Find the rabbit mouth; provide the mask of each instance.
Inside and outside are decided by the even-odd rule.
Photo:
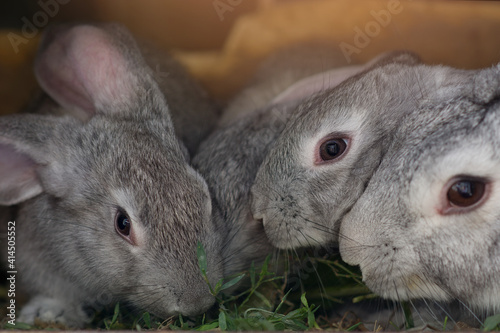
[[[317,228],[301,225],[298,223],[293,223],[288,220],[283,220],[279,221],[273,220],[272,225],[268,222],[264,219],[260,219],[264,228],[266,236],[272,245],[280,249],[288,249],[323,246],[329,243],[331,235],[331,232],[324,231],[323,228]]]

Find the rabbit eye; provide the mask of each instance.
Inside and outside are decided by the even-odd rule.
[[[482,199],[485,197],[487,184],[484,180],[466,178],[462,178],[453,182],[448,189],[447,194],[447,199],[451,207],[463,208],[470,207],[482,202]]]
[[[475,209],[485,202],[489,192],[490,184],[487,180],[472,177],[462,176],[451,180],[445,188],[446,194],[446,198],[441,213],[445,215],[465,213],[474,209]]]
[[[121,236],[126,238],[128,241],[129,239],[131,228],[131,223],[130,219],[127,214],[122,211],[119,210],[116,215],[115,220],[115,229]]]
[[[328,161],[336,159],[343,155],[347,148],[347,140],[340,138],[331,138],[321,144],[319,151],[320,157],[322,161]]]

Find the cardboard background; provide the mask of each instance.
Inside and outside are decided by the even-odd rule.
[[[427,63],[443,64],[464,68],[481,68],[500,62],[500,3],[491,1],[409,0],[143,0],[27,0],[22,2],[26,12],[3,10],[0,16],[8,18],[9,29],[0,30],[0,113],[16,112],[29,100],[36,86],[31,70],[31,64],[41,30],[48,24],[59,21],[119,21],[139,36],[151,40],[162,48],[175,50],[175,54],[217,99],[223,101],[230,97],[246,82],[260,60],[278,48],[304,40],[327,40],[343,49],[348,57],[356,56],[363,62],[386,50],[407,49],[418,52]],[[35,32],[26,28],[27,24],[35,28]]]

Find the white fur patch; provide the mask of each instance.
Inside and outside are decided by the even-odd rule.
[[[386,289],[384,294],[382,296],[385,298],[397,300],[407,300],[419,298],[430,298],[437,301],[449,301],[450,297],[442,288],[432,282],[427,280],[423,280],[417,276],[412,275],[405,278],[403,283]],[[395,284],[399,279],[394,279]]]
[[[81,308],[79,304],[68,304],[58,299],[51,298],[38,295],[30,300],[22,309],[17,321],[29,324],[33,324],[37,318],[43,322],[50,323],[58,323],[69,326],[69,327],[78,328],[91,321],[91,318],[87,316]]]
[[[428,164],[423,166],[412,182],[409,194],[409,206],[414,208],[414,212],[420,216],[424,217],[427,225],[426,232],[432,234],[432,229],[427,227],[445,225],[451,223],[456,223],[460,220],[465,223],[472,220],[477,221],[483,221],[498,212],[498,202],[500,202],[500,163],[493,159],[493,152],[491,147],[479,141],[478,145],[460,148],[440,157]],[[491,181],[487,200],[480,206],[468,212],[461,214],[440,215],[446,199],[447,187],[453,178],[462,175],[483,178]],[[424,231],[424,227],[418,230]]]

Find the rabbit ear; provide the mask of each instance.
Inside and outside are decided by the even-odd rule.
[[[500,97],[500,64],[499,64],[491,68],[480,70],[474,79],[473,95],[476,102],[482,104],[486,104],[499,97]]]
[[[313,95],[321,91],[332,89],[350,77],[355,75],[366,68],[363,66],[349,66],[345,67],[339,68],[324,72],[308,77],[297,82],[288,88],[272,100],[271,104],[286,103],[303,99]]]
[[[10,205],[17,204],[33,197],[43,192],[43,187],[39,175],[40,168],[45,167],[49,164],[48,156],[50,155],[49,150],[45,148],[47,137],[50,136],[50,131],[57,125],[52,121],[48,121],[47,117],[40,117],[32,115],[17,115],[13,116],[0,117],[0,205]]]
[[[48,30],[45,34],[35,62],[35,74],[42,88],[57,102],[62,106],[86,119],[98,112],[107,113],[123,112],[141,104],[141,98],[153,90],[158,90],[149,69],[146,65],[134,40],[127,32],[117,26],[112,25],[105,28],[88,25],[69,26],[61,25]]]
[[[393,51],[391,52],[384,53],[376,57],[366,64],[367,67],[380,67],[388,64],[392,64],[396,63],[410,66],[415,65],[422,64],[421,58],[415,53],[408,51]]]
[[[414,53],[405,51],[395,51],[393,52],[385,53],[375,58],[363,65],[350,66],[338,68],[308,77],[297,82],[273,99],[272,103],[286,103],[302,99],[324,90],[330,90],[349,78],[365,70],[375,67],[379,67],[391,63],[399,63],[409,65],[415,65],[421,63],[419,56]]]
[[[17,151],[13,145],[4,144],[0,144],[0,205],[14,205],[40,194],[43,190],[36,174],[36,163],[26,154]]]

